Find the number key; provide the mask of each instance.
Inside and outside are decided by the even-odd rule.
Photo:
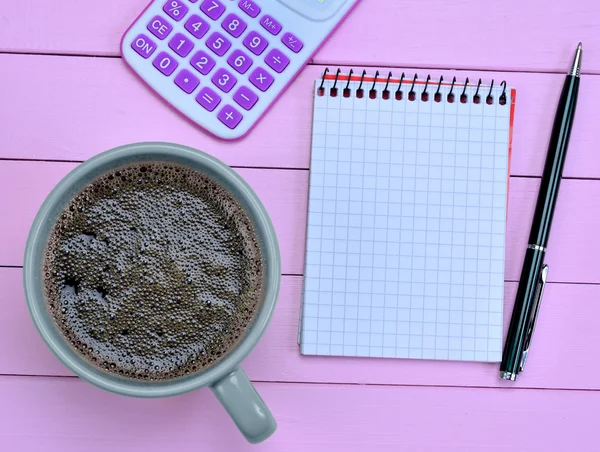
[[[155,59],[153,62],[154,67],[158,69],[160,72],[166,76],[170,76],[174,71],[177,68],[178,64],[175,58],[165,52],[161,52]]]
[[[193,42],[181,33],[176,33],[169,43],[169,47],[174,51],[181,57],[186,57],[190,53],[194,46]]]
[[[190,32],[193,36],[199,39],[203,37],[208,31],[210,27],[206,20],[197,15],[192,15],[187,21],[185,25],[186,30]]]
[[[178,22],[186,15],[189,10],[187,6],[180,0],[170,0],[164,5],[163,9],[172,19]]]
[[[247,26],[245,22],[240,18],[234,14],[229,14],[222,23],[222,28],[226,31],[231,35],[237,38],[244,32]]]
[[[223,56],[228,50],[231,46],[230,41],[221,34],[217,32],[215,32],[207,39],[206,43],[207,47],[213,51],[213,52],[219,56]]]
[[[223,14],[225,10],[225,6],[216,0],[205,0],[199,8],[212,19],[216,20]]]
[[[204,51],[198,51],[192,58],[190,61],[194,69],[195,69],[203,75],[207,75],[212,69],[215,65],[215,60]]]
[[[246,37],[243,42],[246,47],[253,53],[256,55],[260,55],[264,51],[268,44],[267,40],[255,31],[251,31]]]
[[[229,65],[233,68],[239,73],[242,74],[246,73],[253,63],[252,59],[240,50],[236,50],[229,56],[228,61]]]
[[[238,80],[230,73],[226,70],[221,68],[216,72],[212,78],[212,82],[221,90],[226,93],[228,93],[234,87]]]

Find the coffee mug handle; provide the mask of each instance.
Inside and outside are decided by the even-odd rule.
[[[275,432],[277,424],[270,411],[256,390],[242,367],[238,367],[211,386],[213,392],[229,414],[238,428],[247,440],[253,444],[259,443],[265,440]]]

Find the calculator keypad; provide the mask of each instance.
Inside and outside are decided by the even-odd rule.
[[[251,111],[259,101],[261,93],[267,92],[274,82],[277,75],[285,72],[291,62],[291,58],[303,48],[303,42],[293,34],[285,30],[285,26],[270,14],[263,14],[257,3],[251,0],[236,0],[237,5],[230,5],[223,0],[165,0],[161,13],[154,15],[150,21],[144,24],[149,34],[140,34],[129,44],[143,59],[150,59],[156,70],[166,77],[184,93],[196,101],[197,107],[213,113],[223,125],[234,130],[244,119],[242,112]]]

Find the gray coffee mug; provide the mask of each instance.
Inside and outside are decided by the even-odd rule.
[[[123,395],[139,397],[162,397],[178,395],[205,386],[209,386],[247,440],[252,443],[260,443],[276,432],[276,423],[270,411],[253,386],[240,364],[261,338],[272,316],[279,292],[281,273],[280,253],[275,231],[267,212],[255,193],[243,179],[227,165],[201,151],[169,143],[140,143],[119,147],[102,153],[77,166],[53,189],[42,205],[32,225],[27,242],[24,261],[24,287],[29,310],[34,323],[43,339],[55,355],[72,371],[85,380],[103,389]],[[58,216],[73,197],[98,176],[123,165],[144,161],[168,161],[185,165],[202,172],[220,183],[241,205],[254,223],[260,243],[265,270],[264,299],[259,312],[237,347],[215,365],[197,373],[175,380],[160,382],[146,382],[114,376],[92,366],[77,354],[55,325],[46,307],[42,276],[43,258],[48,237]]]

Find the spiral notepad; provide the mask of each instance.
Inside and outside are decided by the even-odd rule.
[[[508,183],[515,91],[502,84],[426,78],[367,75],[366,71],[344,74],[339,70],[315,81],[305,273],[299,340],[302,354],[476,361],[497,362],[501,360],[504,281],[504,256]]]

